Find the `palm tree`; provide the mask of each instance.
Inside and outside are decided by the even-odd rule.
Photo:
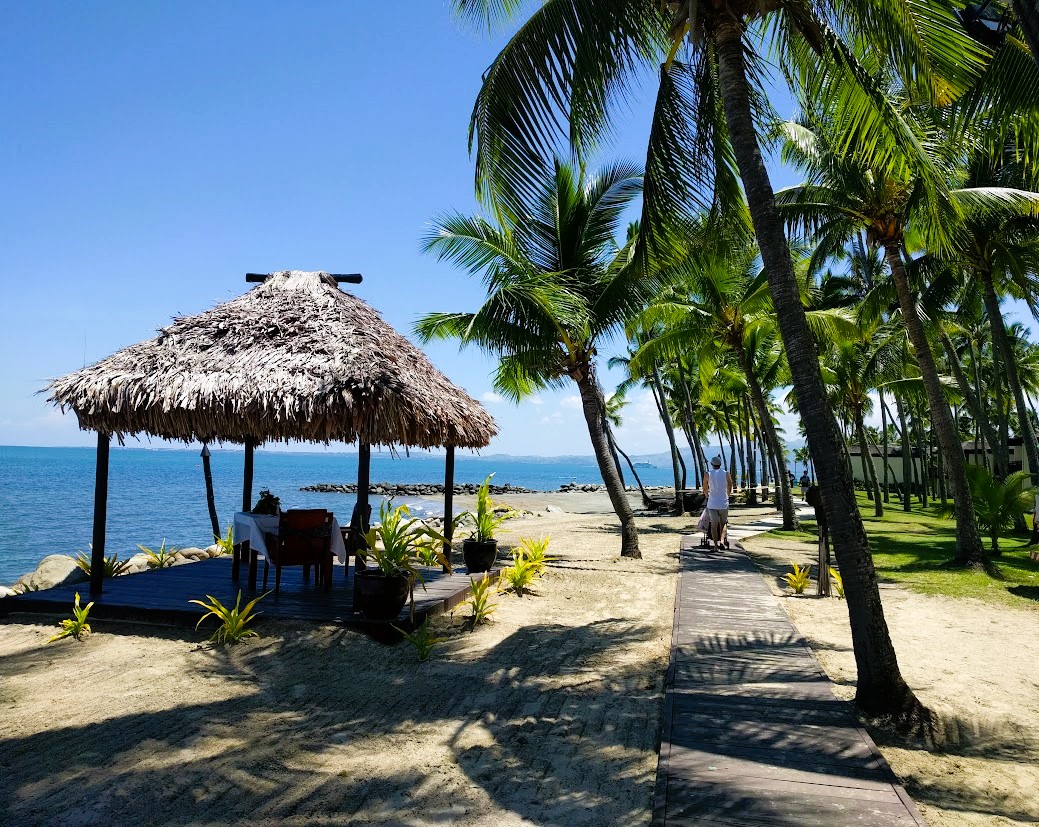
[[[612,451],[615,455],[615,460],[617,454],[624,458],[635,480],[641,494],[643,505],[649,507],[653,502],[649,496],[637,471],[629,456],[621,449],[614,436],[613,429],[621,427],[623,423],[621,412],[628,403],[625,389],[619,388],[606,399],[606,409],[605,414],[607,433]]]
[[[635,368],[664,359],[674,358],[687,351],[696,351],[701,377],[710,376],[723,361],[726,353],[731,354],[738,366],[769,450],[779,459],[785,454],[769,412],[765,389],[761,386],[750,346],[752,334],[767,328],[774,329],[771,301],[765,274],[757,268],[757,251],[750,240],[723,228],[707,218],[689,226],[684,257],[674,267],[670,278],[676,284],[650,305],[643,317],[663,327],[661,333],[643,345],[632,359]],[[780,473],[778,483],[784,530],[796,530],[797,520],[787,473]]]
[[[493,222],[481,216],[446,215],[439,217],[425,243],[425,249],[482,277],[489,293],[476,313],[430,313],[414,327],[421,340],[457,338],[463,346],[474,345],[500,358],[494,386],[506,396],[517,400],[547,386],[561,387],[571,380],[577,385],[593,450],[614,509],[621,523],[621,556],[641,558],[634,517],[606,436],[606,401],[596,374],[596,346],[648,301],[656,286],[630,260],[631,243],[617,245],[623,212],[642,189],[641,169],[620,162],[592,175],[556,159],[551,168],[543,169],[540,185],[516,213],[498,205]]]
[[[640,0],[548,0],[540,4],[486,71],[471,122],[471,138],[476,144],[477,190],[506,202],[520,202],[537,179],[537,157],[556,146],[564,133],[579,154],[609,131],[609,111],[642,65],[663,66],[649,143],[643,215],[650,234],[642,252],[647,255],[667,249],[670,219],[695,207],[715,206],[736,194],[742,181],[820,481],[820,488],[837,559],[843,573],[858,672],[856,702],[871,711],[904,713],[918,708],[918,701],[902,679],[884,617],[867,538],[855,505],[854,486],[842,462],[839,436],[819,370],[817,349],[806,319],[786,237],[758,139],[759,115],[767,115],[761,72],[761,57],[747,31],[767,21],[782,65],[803,67],[801,75],[810,82],[812,64],[844,81],[840,94],[848,112],[846,147],[910,144],[901,128],[900,113],[881,96],[864,92],[870,76],[858,66],[847,43],[862,35],[923,95],[944,102],[968,86],[980,69],[985,51],[971,44],[948,7],[939,0],[889,4],[854,0],[841,4],[679,1],[659,4]],[[514,0],[451,0],[458,15],[491,27],[523,7]],[[688,42],[686,61],[672,60]]]
[[[779,192],[781,209],[792,226],[820,236],[819,246],[835,250],[864,230],[870,243],[883,249],[897,295],[900,312],[921,373],[932,420],[953,487],[956,510],[956,562],[964,566],[984,567],[986,559],[975,519],[962,448],[919,309],[919,295],[911,284],[906,265],[905,235],[912,220],[927,225],[931,218],[932,201],[941,197],[907,165],[872,163],[842,154],[828,131],[828,118],[813,115],[814,129],[796,123],[786,123],[786,155],[811,176],[808,182]],[[956,191],[967,203],[984,198],[979,192]],[[945,220],[955,220],[954,212]]]
[[[980,525],[988,534],[990,541],[990,551],[993,556],[1000,556],[999,540],[1000,534],[1009,529],[1025,514],[1032,510],[1035,499],[1035,489],[1026,487],[1029,472],[1023,471],[1015,472],[1002,481],[997,480],[982,466],[972,465],[967,469],[977,506],[977,517]]]

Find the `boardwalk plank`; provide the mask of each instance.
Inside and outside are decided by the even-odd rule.
[[[799,635],[751,561],[739,546],[717,552],[698,549],[698,537],[683,537],[681,543],[681,565],[654,810],[654,824],[742,827],[756,825],[857,825],[861,827],[922,824],[921,818],[871,739],[833,690],[803,638]],[[769,520],[758,526],[742,528],[739,537],[774,527]]]

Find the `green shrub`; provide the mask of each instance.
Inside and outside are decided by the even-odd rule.
[[[845,595],[843,580],[839,572],[834,568],[830,566],[829,571],[831,582],[836,592],[839,599],[844,599]]]
[[[528,538],[521,539],[519,555],[523,557],[532,568],[535,577],[542,577],[549,562],[554,559],[546,555],[550,540],[549,536],[536,539]]]
[[[792,564],[792,571],[784,575],[787,584],[795,594],[803,594],[810,582],[810,576],[811,566],[801,567],[796,564]]]
[[[171,545],[168,549],[164,538],[158,551],[155,551],[142,545],[138,544],[139,549],[148,556],[147,565],[149,569],[160,569],[172,566],[175,561],[174,555],[177,549]]]
[[[512,591],[520,596],[526,593],[537,576],[536,567],[520,553],[515,553],[513,560],[513,565],[506,568],[501,571],[498,584],[498,591],[502,593]]]
[[[236,644],[247,638],[257,637],[258,633],[248,627],[260,613],[253,611],[257,603],[271,593],[268,592],[253,599],[244,608],[239,609],[243,593],[239,590],[234,608],[228,608],[211,595],[206,595],[206,601],[198,600],[188,601],[208,610],[197,623],[196,629],[209,617],[213,615],[221,624],[209,639],[210,642],[229,644]]]
[[[233,533],[233,525],[228,525],[226,531],[226,535],[222,537],[218,535],[214,535],[215,543],[219,548],[221,555],[229,555],[233,553],[234,542]]]
[[[117,554],[114,554],[104,558],[103,573],[103,578],[110,578],[123,574],[129,569],[131,565],[129,561],[120,561]],[[89,577],[92,569],[92,560],[88,555],[82,552],[78,552],[75,561],[77,566]]]
[[[496,605],[490,601],[492,591],[494,584],[489,575],[485,573],[480,580],[476,581],[470,576],[471,588],[471,593],[467,604],[471,610],[470,618],[473,627],[488,621],[490,616],[496,609]]]
[[[429,624],[429,618],[427,616],[420,627],[413,633],[409,633],[395,626],[393,626],[414,648],[417,654],[419,661],[426,661],[434,648],[443,639],[435,636]]]
[[[47,641],[53,642],[70,636],[80,641],[91,632],[91,628],[87,620],[88,614],[94,603],[90,602],[83,608],[80,604],[80,594],[76,592],[73,611],[73,618],[61,620],[59,624],[62,630]]]

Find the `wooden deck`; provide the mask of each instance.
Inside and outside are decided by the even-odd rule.
[[[212,595],[225,604],[233,604],[240,588],[243,593],[243,603],[251,597],[244,567],[240,582],[232,582],[230,557],[221,557],[159,570],[106,579],[103,594],[95,598],[90,618],[131,620],[172,624],[195,624],[202,613],[201,609],[187,601]],[[264,617],[334,623],[372,630],[389,625],[366,620],[353,609],[353,568],[347,576],[342,565],[335,565],[332,591],[326,593],[314,586],[313,577],[305,581],[300,567],[283,569],[280,594],[269,594],[259,606]],[[463,566],[450,576],[437,569],[422,569],[426,590],[419,585],[415,590],[416,622],[420,624],[426,616],[448,611],[467,597],[470,581]],[[88,584],[84,582],[0,599],[0,616],[18,613],[70,614],[76,591],[86,603]],[[406,606],[395,624],[408,625],[408,610]],[[268,586],[273,589],[274,574],[272,569]],[[259,585],[262,590],[262,562]]]
[[[738,547],[717,553],[696,549],[699,537],[685,537],[682,542],[680,575],[654,806],[654,825],[799,825],[881,827],[924,824],[921,817],[869,735],[860,726],[846,703],[837,699],[826,676],[748,556]]]

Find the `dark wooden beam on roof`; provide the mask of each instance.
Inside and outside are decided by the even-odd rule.
[[[354,274],[328,274],[334,279],[337,284],[347,283],[354,284],[360,284],[363,280],[362,274],[356,273]],[[263,283],[271,274],[252,273],[246,273],[246,283]]]

